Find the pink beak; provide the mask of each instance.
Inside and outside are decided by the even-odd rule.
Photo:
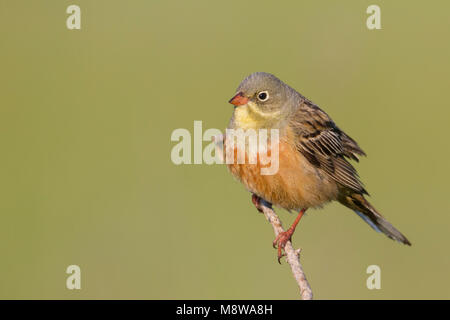
[[[241,106],[247,104],[249,99],[248,98],[244,96],[242,92],[238,92],[233,98],[229,100],[229,103],[237,107],[237,106]]]

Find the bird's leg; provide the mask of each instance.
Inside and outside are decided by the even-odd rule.
[[[256,194],[252,194],[252,202],[258,211],[262,213],[263,212],[261,208],[261,203],[262,199],[258,196]]]
[[[285,255],[282,251],[286,245],[287,241],[290,241],[295,230],[297,225],[302,217],[306,210],[306,208],[303,208],[298,214],[295,220],[292,224],[287,231],[278,234],[276,238],[273,242],[273,247],[278,249],[278,255],[277,253],[278,261],[281,265],[280,259]]]

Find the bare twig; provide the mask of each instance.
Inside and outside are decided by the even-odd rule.
[[[312,300],[313,296],[311,288],[307,280],[300,262],[300,253],[301,249],[295,250],[292,245],[291,241],[288,241],[285,246],[284,250],[286,254],[286,259],[291,268],[294,277],[299,287],[302,300]],[[261,209],[266,219],[271,223],[276,237],[279,233],[284,232],[281,222],[271,205],[264,201],[261,201],[259,208]]]

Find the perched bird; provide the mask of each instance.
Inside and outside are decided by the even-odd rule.
[[[375,230],[383,233],[390,238],[411,246],[407,238],[389,223],[364,197],[368,194],[360,180],[354,167],[350,164],[349,160],[358,161],[358,156],[365,156],[364,152],[353,139],[343,132],[323,110],[272,74],[257,71],[243,80],[230,102],[235,107],[228,129],[258,130],[263,129],[279,129],[279,169],[274,175],[261,175],[261,163],[234,163],[227,164],[229,170],[252,194],[252,201],[258,209],[262,198],[269,203],[290,211],[295,210],[300,212],[291,227],[284,233],[278,235],[274,242],[274,247],[278,247],[278,262],[283,255],[282,250],[287,242],[291,239],[296,227],[307,208],[318,208],[331,201],[335,200],[354,211]],[[226,147],[227,140],[223,142]]]

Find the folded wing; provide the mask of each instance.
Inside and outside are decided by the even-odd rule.
[[[361,194],[368,194],[362,184],[354,167],[348,162],[346,158],[358,161],[358,156],[366,155],[355,141],[338,128],[328,115],[312,102],[305,100],[301,104],[292,118],[291,126],[296,134],[296,147],[311,164],[321,169],[333,179],[341,185]]]

